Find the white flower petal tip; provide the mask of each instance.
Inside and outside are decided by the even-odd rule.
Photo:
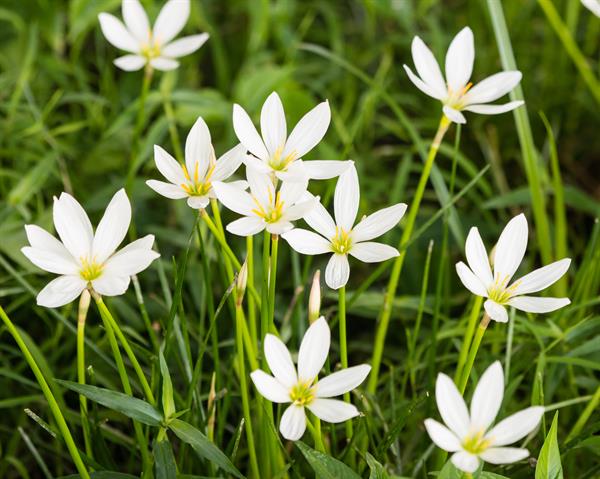
[[[600,17],[600,0],[581,0],[581,3],[591,12],[595,15],[595,16]]]

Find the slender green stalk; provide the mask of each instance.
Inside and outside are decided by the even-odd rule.
[[[321,452],[326,453],[325,447],[322,439],[322,435],[320,426],[320,422],[318,426],[313,425],[309,418],[307,416],[306,423],[309,431],[313,437],[315,449]]]
[[[590,401],[589,401],[584,410],[572,428],[567,437],[566,442],[570,441],[578,435],[581,431],[593,413],[597,411],[600,404],[600,385],[596,390]]]
[[[340,360],[342,369],[348,368],[347,337],[346,306],[346,289],[343,285],[338,291],[338,312],[339,324],[340,346]],[[349,443],[353,435],[353,425],[351,420],[345,422],[346,439]],[[354,451],[352,448],[349,452],[349,456],[348,460],[350,464],[355,464],[355,456]],[[344,402],[351,403],[350,393],[346,392],[343,396]]]
[[[413,199],[409,210],[405,227],[398,248],[401,252],[394,262],[378,323],[371,363],[372,368],[367,388],[370,393],[375,393],[388,328],[392,310],[393,302],[406,253],[405,245],[409,242],[411,237],[422,198],[441,142],[450,124],[450,120],[442,115],[436,134],[432,143]]]
[[[155,331],[146,308],[144,299],[137,275],[133,275],[131,278],[132,283],[134,287],[136,298],[140,312],[153,347],[153,351],[158,352],[160,345]]]
[[[456,370],[454,378],[455,383],[458,383],[462,375],[462,372],[466,361],[477,322],[481,309],[484,297],[476,296],[473,305],[469,318],[463,339],[463,342],[461,346]]]
[[[269,329],[270,332],[275,332],[275,320],[274,316],[275,308],[275,292],[277,269],[278,251],[279,235],[272,235],[271,240],[270,272],[269,275]]]
[[[261,341],[263,342],[266,335],[269,331],[269,267],[270,245],[270,234],[265,230],[263,238],[263,246],[262,269],[263,278],[261,290]],[[266,360],[263,354],[263,367],[267,367]]]
[[[490,321],[489,314],[485,313],[476,331],[471,347],[461,378],[458,388],[462,395],[464,393],[476,356],[483,337]]]
[[[63,415],[57,402],[42,372],[17,329],[7,315],[0,305],[0,315],[7,329],[12,336],[22,352],[24,357],[36,378],[58,426],[61,435],[65,443],[77,470],[82,479],[91,479],[86,467],[82,460],[76,445]]]
[[[250,412],[249,396],[245,368],[243,334],[242,335],[243,328],[244,316],[242,308],[241,297],[236,302],[236,341],[238,361],[238,370],[240,385],[240,389],[242,400],[243,413],[245,421],[246,436],[248,445],[248,451],[252,473],[255,478],[260,478],[254,439],[252,420]]]
[[[248,308],[248,318],[250,335],[256,349],[258,346],[258,340],[256,320],[256,307],[254,298],[250,293],[247,298]],[[248,289],[254,289],[254,255],[253,236],[248,236],[246,239],[246,247],[247,251],[246,259],[248,271]]]
[[[205,210],[201,210],[200,214],[202,218],[219,243],[225,253],[232,262],[234,267],[238,270],[240,269],[241,265],[235,254],[231,249],[226,240],[219,230],[218,228]]]
[[[78,312],[77,331],[77,364],[78,384],[86,385],[85,356],[85,325],[91,297],[90,296],[89,290],[85,289],[82,293],[80,297]],[[80,405],[80,413],[84,439],[86,454],[91,458],[93,458],[90,427],[88,419],[88,415],[87,398],[81,394],[79,395]]]

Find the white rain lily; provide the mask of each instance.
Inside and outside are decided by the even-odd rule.
[[[90,220],[80,204],[69,194],[63,192],[59,198],[54,198],[53,214],[54,224],[61,241],[43,229],[35,225],[25,225],[27,237],[31,246],[24,247],[21,251],[30,261],[43,270],[61,275],[49,283],[37,296],[37,304],[46,307],[58,307],[66,304],[77,298],[85,288],[91,288],[101,295],[114,296],[123,294],[129,285],[130,277],[147,268],[160,255],[151,249],[154,242],[154,235],[148,235],[131,243],[115,252],[127,233],[131,219],[131,205],[123,188],[114,195],[94,233]]]
[[[571,260],[567,258],[555,262],[529,273],[508,285],[523,259],[526,249],[528,237],[528,227],[526,218],[522,213],[510,220],[502,232],[495,248],[493,265],[494,271],[493,276],[488,256],[477,227],[472,227],[466,241],[465,249],[468,266],[462,262],[456,263],[456,270],[464,286],[476,295],[488,298],[483,305],[491,319],[501,322],[508,322],[508,316],[505,306],[511,306],[526,312],[537,313],[551,312],[570,304],[570,300],[566,298],[538,297],[527,296],[527,294],[541,291],[554,283],[564,275],[569,268]]]
[[[436,383],[436,403],[444,425],[432,419],[425,419],[425,426],[432,441],[443,450],[453,453],[451,460],[456,467],[464,472],[473,473],[478,469],[480,460],[494,464],[509,464],[529,457],[529,451],[523,448],[503,447],[517,442],[534,430],[543,416],[544,408],[540,406],[530,407],[512,415],[491,427],[495,420],[503,400],[504,388],[503,370],[500,362],[496,361],[482,374],[471,401],[470,411],[452,380],[445,374],[439,374]]]
[[[349,278],[350,268],[348,258],[349,254],[361,261],[369,263],[385,261],[400,254],[397,249],[385,244],[369,241],[382,235],[398,224],[408,205],[400,203],[381,210],[364,218],[354,227],[358,210],[360,195],[358,175],[353,163],[339,178],[335,189],[334,202],[335,221],[320,202],[305,215],[304,219],[317,233],[300,228],[296,228],[282,235],[292,248],[303,254],[312,255],[334,253],[326,266],[325,281],[331,289],[338,289],[346,285]]]
[[[464,27],[453,39],[447,51],[445,61],[445,80],[442,74],[440,68],[432,52],[418,36],[414,37],[412,44],[412,57],[418,76],[405,64],[404,68],[410,79],[417,87],[426,94],[441,101],[443,105],[443,111],[447,118],[456,123],[465,123],[466,119],[460,111],[464,110],[482,114],[498,114],[512,110],[522,105],[524,101],[513,101],[500,105],[487,105],[510,92],[520,82],[522,75],[520,71],[506,71],[495,74],[485,79],[474,86],[470,81],[473,68],[475,52],[473,34],[469,27]]]
[[[581,0],[581,3],[589,10],[595,15],[600,18],[600,0]]]
[[[289,182],[285,180],[277,191],[269,175],[248,166],[246,172],[250,193],[237,185],[214,181],[213,186],[217,198],[229,209],[245,217],[229,223],[226,228],[229,232],[241,236],[251,236],[265,230],[272,234],[279,235],[293,228],[292,222],[301,218],[318,204],[318,199],[313,197],[306,198],[308,180]]]
[[[178,67],[179,63],[175,59],[193,53],[201,47],[210,36],[206,33],[188,36],[173,41],[186,24],[190,13],[190,0],[169,0],[163,7],[159,13],[153,28],[150,28],[148,17],[139,0],[122,0],[122,14],[124,23],[114,16],[107,13],[100,13],[98,17],[103,34],[112,45],[131,54],[117,58],[114,62],[116,66],[125,71],[136,71],[146,66],[163,71],[172,70]]]
[[[199,117],[188,134],[185,146],[185,164],[183,165],[178,162],[168,153],[158,145],[154,146],[154,157],[157,168],[169,182],[150,180],[146,182],[148,186],[161,195],[171,199],[180,199],[187,198],[187,204],[193,209],[204,209],[208,204],[210,199],[216,198],[211,182],[227,180],[238,169],[246,155],[244,146],[240,145],[233,148],[216,160],[209,130],[203,119]],[[241,188],[245,189],[248,184],[244,181],[239,181],[234,183]]]
[[[317,377],[327,358],[330,346],[330,329],[324,317],[320,317],[307,330],[302,340],[298,355],[298,366],[297,371],[289,351],[283,342],[274,335],[267,334],[264,343],[264,351],[267,362],[273,376],[261,370],[256,370],[251,373],[251,377],[259,393],[273,403],[291,403],[282,415],[279,430],[286,439],[295,441],[301,438],[306,428],[306,408],[323,421],[334,423],[343,422],[359,415],[358,409],[352,404],[330,398],[344,394],[358,387],[370,372],[371,366],[364,364],[341,370],[317,381]]]
[[[301,158],[318,144],[324,136],[328,128],[331,117],[330,107],[327,101],[321,103],[303,116],[288,137],[285,114],[281,100],[277,93],[273,91],[262,106],[260,122],[262,138],[246,111],[240,105],[235,104],[233,110],[233,126],[239,140],[253,156],[247,156],[247,164],[252,167],[261,171],[272,173],[282,180],[315,179],[330,179],[338,176],[349,166],[349,162],[341,161],[313,160],[304,162]]]

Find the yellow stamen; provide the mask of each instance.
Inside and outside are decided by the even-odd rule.
[[[340,254],[347,254],[351,248],[352,244],[350,233],[350,231],[347,231],[340,227],[336,225],[336,231],[335,235],[331,240],[331,247],[334,252]]]
[[[464,450],[472,454],[477,455],[482,453],[491,446],[491,441],[484,438],[485,430],[481,430],[467,436],[462,444]]]
[[[80,257],[80,262],[82,267],[79,273],[82,279],[88,282],[92,281],[100,277],[102,273],[104,265],[97,263],[95,258],[88,258]]]
[[[291,388],[290,393],[290,398],[295,405],[300,406],[308,406],[315,398],[315,389],[312,385],[313,381],[299,382]]]

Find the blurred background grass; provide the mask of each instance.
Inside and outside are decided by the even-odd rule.
[[[175,284],[172,258],[180,258],[193,230],[194,216],[187,206],[159,197],[143,184],[147,178],[158,178],[151,149],[156,143],[173,152],[168,128],[176,128],[182,140],[199,114],[208,122],[218,155],[236,144],[231,124],[232,102],[241,103],[256,119],[265,97],[275,89],[282,98],[290,126],[317,102],[328,98],[334,115],[329,132],[310,159],[355,159],[361,180],[361,215],[397,201],[410,202],[421,167],[413,130],[428,142],[437,127],[441,106],[415,89],[401,67],[411,63],[410,41],[420,34],[441,61],[453,35],[467,24],[475,33],[476,56],[474,82],[503,69],[488,9],[484,1],[387,0],[375,1],[194,1],[185,33],[210,32],[211,38],[199,52],[183,58],[178,71],[156,74],[147,100],[145,121],[132,196],[137,233],[154,233],[163,259],[140,277],[148,309],[159,328]],[[526,267],[540,265],[540,244],[549,242],[554,256],[564,248],[574,262],[564,287],[575,304],[552,318],[517,316],[511,341],[513,358],[506,414],[532,402],[550,404],[577,398],[561,414],[559,440],[563,440],[598,385],[600,317],[596,316],[600,278],[597,217],[600,213],[600,145],[598,104],[536,0],[506,0],[502,2],[518,67],[524,74],[522,84],[537,154],[536,162],[552,238],[539,237],[535,232],[529,188],[513,114],[488,117],[469,113],[461,134],[459,152],[453,156],[454,127],[448,135],[436,163],[446,188],[451,183],[453,157],[457,158],[455,193],[463,189],[489,164],[489,169],[458,199],[445,244],[443,214],[410,246],[388,337],[377,414],[365,422],[373,439],[385,437],[407,400],[425,395],[437,371],[451,372],[469,308],[469,294],[456,279],[453,264],[461,257],[467,228],[477,224],[489,249],[509,217],[524,210],[531,226]],[[0,299],[15,322],[39,345],[38,355],[50,377],[75,378],[74,316],[68,308],[58,312],[32,307],[33,295],[49,279],[28,263],[19,250],[25,243],[23,223],[35,223],[52,230],[51,199],[62,191],[73,192],[96,221],[112,194],[125,183],[143,73],[120,72],[111,62],[120,53],[104,40],[96,19],[100,11],[119,13],[120,0],[1,0],[0,15]],[[42,476],[46,467],[59,475],[71,469],[63,448],[33,421],[49,420],[47,409],[12,341],[2,333],[0,347],[0,477]],[[280,274],[277,311],[284,336],[296,345],[305,326],[303,289],[315,268],[324,266],[322,257],[303,264],[285,248],[281,252]],[[422,459],[429,444],[421,425],[424,417],[435,412],[429,399],[377,458],[407,476],[426,477]],[[600,21],[575,0],[553,0],[553,5],[597,77],[599,72]],[[369,359],[385,274],[350,309],[350,363]],[[225,287],[219,280],[207,285],[198,252],[193,247],[182,294],[190,322],[192,344],[201,336],[207,293],[219,300]],[[561,446],[569,477],[597,477],[600,419],[595,411],[581,439]],[[136,462],[127,452],[131,440],[121,418],[96,409],[99,419],[111,418],[104,428],[107,464],[119,464],[118,470],[136,471]],[[118,389],[102,330],[92,313],[87,334],[96,352],[89,352],[95,383]],[[111,302],[150,365],[152,357],[132,292]],[[419,345],[408,367],[405,329],[412,330],[418,314],[425,260],[432,239],[432,263]],[[224,393],[219,436],[220,446],[227,450],[239,417],[237,401]],[[478,373],[496,357],[504,358],[505,325],[492,328],[479,357]],[[430,185],[417,222],[422,225],[440,210],[440,202]],[[359,287],[375,267],[353,262],[350,290]],[[329,200],[336,182],[317,182],[310,189]],[[229,351],[232,344],[226,326],[232,319],[222,318],[222,349]],[[522,464],[509,470],[509,477],[530,477],[532,471]],[[152,20],[162,4],[143,0]],[[207,365],[201,388],[205,398],[211,374]],[[211,261],[219,259],[212,242],[204,248]],[[386,239],[394,245],[401,235],[398,227]],[[416,371],[416,385],[407,384],[407,370]],[[323,306],[335,317],[335,297]],[[185,361],[173,357],[174,368],[186,369]],[[539,438],[530,446],[535,457],[541,445]],[[233,239],[238,252],[244,250],[243,242]],[[68,405],[76,409],[76,398],[68,396]],[[183,457],[182,465],[193,465],[193,458]],[[565,207],[566,225],[559,224]],[[432,315],[440,328],[432,330]],[[430,350],[438,342],[437,357]]]

